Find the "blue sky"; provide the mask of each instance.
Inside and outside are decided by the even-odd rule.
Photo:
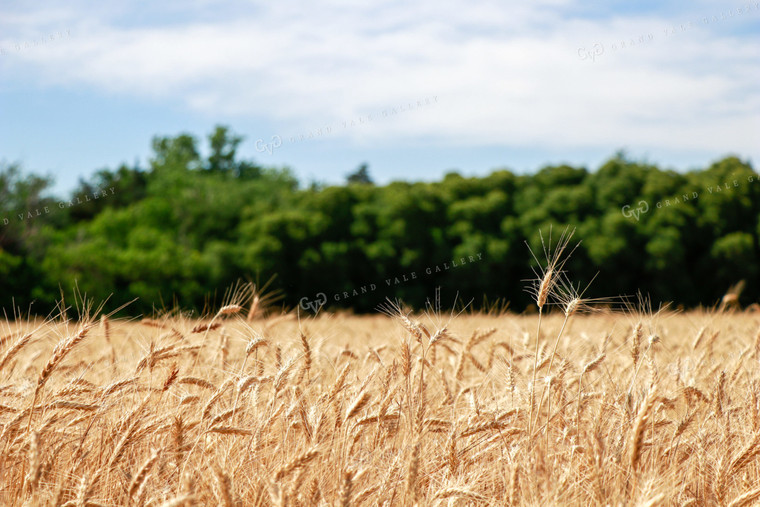
[[[366,8],[344,0],[321,2],[228,2],[224,6],[204,0],[102,4],[74,1],[70,3],[5,1],[0,9],[0,160],[21,162],[26,170],[55,176],[57,192],[67,191],[96,170],[125,163],[147,165],[152,136],[189,132],[204,141],[216,124],[227,125],[245,138],[240,154],[266,166],[290,166],[302,181],[340,182],[361,163],[368,162],[372,176],[381,184],[394,179],[433,180],[452,170],[473,176],[504,167],[525,173],[556,162],[595,168],[621,147],[633,157],[679,170],[700,167],[730,153],[757,164],[760,154],[760,12],[759,2],[579,2],[571,0],[540,0],[532,2],[379,1]]]

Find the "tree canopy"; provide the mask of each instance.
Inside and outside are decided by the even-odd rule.
[[[741,300],[752,303],[760,293],[757,264],[760,233],[760,182],[751,164],[731,155],[702,169],[679,173],[636,161],[618,152],[595,171],[566,165],[544,167],[533,174],[517,174],[501,168],[484,177],[465,177],[453,172],[436,182],[398,182],[374,186],[365,163],[348,176],[346,186],[302,186],[288,169],[265,168],[238,156],[237,147],[243,139],[220,125],[208,137],[209,155],[204,159],[195,136],[155,137],[148,169],[126,166],[98,171],[64,199],[50,194],[51,178],[24,173],[17,164],[0,165],[0,307],[14,306],[44,314],[53,308],[58,297],[75,289],[112,309],[137,297],[126,311],[133,314],[177,307],[200,310],[238,279],[275,279],[272,285],[284,295],[284,304],[309,309],[308,303],[324,299],[328,305],[370,312],[388,296],[421,307],[441,289],[448,301],[508,301],[518,310],[530,305],[522,280],[531,277],[535,261],[524,244],[541,253],[539,233],[573,227],[580,243],[567,267],[577,280],[589,280],[601,272],[589,291],[603,295],[649,292],[653,298],[690,306],[715,303],[729,286],[743,279],[747,284]]]

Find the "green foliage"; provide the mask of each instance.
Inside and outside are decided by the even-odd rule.
[[[242,138],[220,125],[207,138],[209,155],[204,159],[195,136],[155,137],[149,168],[122,166],[113,171],[104,168],[80,183],[68,199],[59,200],[48,194],[49,178],[23,174],[18,165],[0,165],[0,305],[6,308],[13,304],[41,313],[51,310],[62,289],[68,295],[74,287],[96,301],[108,299],[108,309],[137,298],[127,311],[133,314],[178,306],[199,311],[238,279],[262,280],[277,274],[275,284],[291,307],[324,293],[329,304],[370,312],[388,296],[421,308],[442,287],[444,305],[458,301],[509,300],[517,310],[530,304],[522,280],[531,276],[533,262],[524,243],[541,253],[538,231],[554,230],[554,240],[565,226],[575,227],[580,244],[567,267],[577,280],[589,280],[599,273],[587,296],[633,293],[640,289],[656,298],[691,305],[715,303],[730,285],[744,278],[748,285],[742,296],[746,304],[760,296],[760,272],[756,266],[760,234],[760,182],[751,165],[729,156],[702,170],[681,173],[630,160],[620,152],[595,171],[563,165],[545,167],[533,175],[517,175],[503,169],[481,178],[466,178],[451,172],[435,183],[396,182],[383,186],[373,185],[365,163],[341,186],[312,185],[303,189],[288,169],[264,168],[236,154]]]
[[[360,165],[358,169],[353,173],[349,174],[347,177],[347,183],[370,184],[374,184],[369,174],[368,168],[368,164],[365,163]]]

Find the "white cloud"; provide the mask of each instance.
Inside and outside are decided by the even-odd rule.
[[[523,3],[485,2],[474,5],[462,1],[406,3],[392,0],[369,8],[338,0],[311,4],[284,2],[234,7],[235,16],[221,17],[208,2],[191,3],[181,22],[167,18],[143,22],[151,13],[79,6],[56,14],[72,26],[72,38],[3,57],[4,73],[19,76],[8,81],[34,79],[35,85],[88,87],[101,93],[172,100],[213,117],[219,113],[267,118],[284,133],[299,132],[376,112],[391,106],[437,95],[438,105],[340,133],[365,143],[422,137],[447,145],[525,145],[559,147],[626,145],[677,150],[737,151],[757,157],[760,114],[759,68],[760,44],[756,33],[730,35],[731,29],[760,18],[760,8],[744,3],[745,12],[704,24],[699,20],[726,12],[705,6],[674,19],[648,14],[593,19],[578,17],[570,0]],[[15,13],[13,19],[17,37],[31,37],[55,25],[50,14],[39,17]],[[605,48],[593,61],[579,57],[578,48],[593,49],[596,42]],[[0,47],[6,47],[13,37],[0,40]],[[643,35],[648,42],[629,45]]]

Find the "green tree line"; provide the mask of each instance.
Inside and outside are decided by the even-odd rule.
[[[209,156],[201,156],[198,139],[188,134],[153,138],[150,165],[100,170],[64,198],[51,195],[51,178],[23,172],[16,163],[0,166],[0,307],[42,314],[49,312],[59,298],[75,289],[111,309],[137,298],[125,311],[132,314],[177,308],[201,310],[239,279],[273,280],[271,287],[281,293],[284,305],[313,309],[322,304],[371,312],[389,296],[419,308],[441,291],[444,301],[507,301],[518,311],[531,304],[523,280],[531,278],[535,262],[526,245],[543,257],[539,232],[559,234],[567,226],[577,229],[574,238],[581,242],[566,267],[579,282],[595,279],[587,295],[648,293],[655,299],[689,306],[714,304],[732,283],[747,281],[741,303],[755,302],[760,294],[757,259],[760,246],[760,180],[750,163],[730,155],[702,169],[679,172],[628,159],[623,153],[616,154],[595,170],[565,165],[545,166],[533,174],[518,174],[502,169],[483,177],[465,177],[453,172],[435,182],[394,182],[383,186],[373,185],[365,165],[342,186],[302,185],[287,168],[267,168],[237,156],[241,138],[220,125],[207,137]]]

